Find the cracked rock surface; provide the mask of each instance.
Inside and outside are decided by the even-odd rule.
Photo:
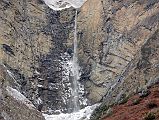
[[[142,88],[153,79],[157,77],[158,73],[157,71],[159,62],[158,60],[159,54],[155,47],[159,41],[156,35],[156,40],[152,46],[149,46],[148,40],[151,39],[159,28],[159,0],[87,0],[85,4],[78,10],[77,27],[79,64],[81,69],[81,77],[79,81],[85,88],[84,97],[88,98],[90,104],[107,100],[116,101],[117,95],[123,92],[128,94]],[[4,64],[11,73],[15,81],[10,81],[11,86],[12,85],[28,98],[37,108],[39,110],[45,111],[62,109],[64,112],[68,112],[67,108],[70,103],[68,101],[64,102],[62,99],[69,87],[69,81],[63,81],[63,71],[65,71],[60,62],[64,60],[62,56],[68,55],[65,59],[70,59],[73,52],[73,39],[75,10],[72,8],[60,11],[54,11],[47,7],[42,0],[0,0],[0,52],[1,64]],[[151,59],[150,54],[154,54]],[[135,80],[135,78],[140,78],[140,80]]]

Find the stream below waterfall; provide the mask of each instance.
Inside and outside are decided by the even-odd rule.
[[[46,120],[89,120],[92,113],[94,109],[98,106],[99,106],[99,104],[95,104],[95,105],[85,107],[85,108],[80,110],[77,112],[69,113],[65,113],[67,114],[62,113],[58,115],[51,115],[43,114],[43,116],[44,116]]]

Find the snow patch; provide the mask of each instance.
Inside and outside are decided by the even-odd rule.
[[[87,0],[44,0],[44,1],[51,9],[56,10],[60,10],[72,7],[76,8],[80,8]]]
[[[42,88],[44,86],[39,84],[38,83],[37,87]]]
[[[13,78],[15,80],[14,74],[10,71],[8,69],[7,72],[11,78]]]
[[[68,114],[70,113],[64,114],[62,113],[58,115],[53,115],[43,114],[43,116],[44,116],[46,120],[89,120],[92,113],[95,108],[101,104],[96,104],[94,105],[85,107],[85,108],[80,110],[77,112],[72,113]]]
[[[8,120],[12,120],[6,112],[2,111],[1,115],[3,118],[1,119]]]
[[[38,105],[43,103],[43,102],[40,97],[34,101],[36,102],[34,103],[38,104]]]
[[[18,91],[17,90],[12,88],[12,87],[7,86],[6,89],[9,95],[13,97],[15,99],[21,102],[26,105],[31,109],[31,108],[35,108],[35,106],[30,102],[32,101],[30,101],[23,95]]]

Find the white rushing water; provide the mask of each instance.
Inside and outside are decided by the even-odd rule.
[[[94,105],[85,107],[85,108],[78,111],[79,112],[75,112],[68,114],[69,113],[64,114],[62,113],[58,115],[51,115],[43,114],[43,116],[44,116],[46,120],[89,120],[92,113],[95,108],[101,104],[96,104]]]
[[[72,94],[73,100],[72,98],[73,104],[74,112],[78,111],[80,109],[79,105],[78,101],[79,102],[78,87],[78,82],[80,74],[79,72],[78,57],[77,53],[78,55],[77,50],[77,11],[76,9],[75,17],[75,21],[74,36],[74,46],[73,61],[73,65],[72,70],[73,74],[72,89]]]
[[[76,8],[80,8],[87,0],[44,0],[44,1],[51,9],[56,10],[60,10],[72,7]]]
[[[80,84],[80,82],[78,81],[80,78],[80,68],[78,64],[78,53],[77,49],[78,45],[77,38],[77,10],[75,13],[75,18],[74,23],[75,21],[74,32],[73,49],[73,54],[71,55],[66,52],[65,53],[61,55],[61,59],[62,59],[60,63],[61,63],[61,67],[63,68],[62,76],[62,80],[61,82],[65,91],[63,91],[62,98],[62,99],[64,103],[67,107],[67,111],[70,112],[77,112],[80,108],[80,106],[87,106],[87,99],[84,97],[83,97],[85,93],[84,89],[84,85]],[[63,110],[60,111],[63,112]]]

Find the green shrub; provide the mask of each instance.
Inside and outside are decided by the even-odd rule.
[[[136,105],[140,103],[141,99],[135,99],[137,100],[133,100],[133,105]]]
[[[106,103],[102,103],[101,105],[94,110],[90,118],[90,120],[100,120],[103,115],[107,114],[107,112],[109,109],[110,108],[114,105],[113,104],[111,105],[107,105]],[[111,113],[111,112],[110,111],[110,113]]]
[[[158,104],[154,103],[151,102],[147,104],[147,107],[150,109],[156,108],[158,106],[156,105]]]
[[[147,116],[143,119],[146,120],[155,120],[155,118],[156,118],[154,113],[151,112],[147,114]]]
[[[124,98],[120,101],[119,100],[119,105],[127,103],[128,99],[129,101],[129,96],[127,96]]]

